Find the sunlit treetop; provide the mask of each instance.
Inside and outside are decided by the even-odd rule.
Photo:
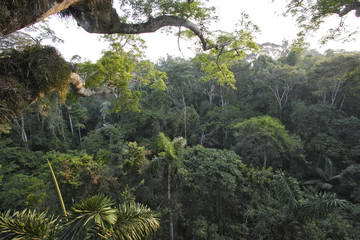
[[[206,52],[202,52],[195,57],[195,61],[201,64],[201,68],[205,75],[200,80],[204,82],[207,82],[214,79],[220,86],[228,85],[235,89],[235,78],[233,72],[228,69],[232,66],[245,58],[247,54],[254,52],[258,52],[262,49],[254,42],[253,34],[259,31],[258,27],[249,20],[249,16],[247,14],[243,13],[239,22],[233,32],[216,32],[211,37],[213,38],[208,40],[210,45],[215,45],[215,47]]]
[[[115,34],[111,35],[104,35],[101,39],[110,43],[109,50],[103,52],[103,56],[95,63],[88,61],[78,64],[79,71],[86,74],[86,81],[87,87],[98,89],[104,88],[112,93],[117,97],[112,107],[112,111],[139,111],[138,107],[138,103],[140,99],[140,92],[133,88],[140,85],[163,90],[166,88],[164,80],[167,78],[165,73],[155,69],[153,64],[149,61],[143,60],[144,41],[136,35],[128,35]]]

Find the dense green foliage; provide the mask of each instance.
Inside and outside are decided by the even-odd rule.
[[[70,94],[65,105],[60,102],[58,94],[54,93],[31,105],[23,115],[23,124],[12,124],[11,132],[3,131],[0,141],[0,174],[3,178],[0,187],[0,211],[10,209],[21,211],[25,207],[33,211],[15,214],[34,214],[33,209],[61,215],[61,208],[46,160],[51,162],[67,207],[79,202],[71,209],[66,234],[81,236],[88,233],[113,234],[123,230],[133,234],[131,221],[124,217],[119,225],[114,224],[114,208],[106,208],[109,199],[105,198],[103,204],[107,210],[97,212],[95,205],[86,206],[81,200],[102,193],[112,198],[115,202],[131,206],[135,200],[159,211],[161,225],[153,239],[220,239],[359,239],[359,208],[360,198],[359,185],[360,144],[359,71],[359,55],[354,53],[335,53],[330,51],[325,55],[312,52],[295,55],[291,52],[277,59],[262,55],[252,62],[238,61],[230,66],[236,81],[231,85],[221,84],[215,79],[201,80],[204,75],[201,64],[197,61],[169,58],[161,60],[153,71],[167,75],[166,89],[156,88],[136,82],[126,87],[137,92],[138,100],[136,107],[121,111],[116,111],[118,96],[107,93],[79,99]],[[85,73],[93,73],[93,67],[100,67],[106,58],[119,61],[107,52],[97,64],[79,62],[79,69]],[[98,215],[83,215],[84,219],[75,217],[89,207],[94,207]],[[103,85],[112,86],[116,81],[104,78]],[[39,224],[54,219],[39,215]]]
[[[116,13],[111,1],[88,0],[71,5],[62,15],[72,15],[79,25],[93,32],[114,33],[113,25],[120,28],[128,23],[172,19],[171,25],[188,27],[192,31],[178,31],[178,37],[198,37],[204,51],[189,60],[170,57],[160,60],[156,65],[142,58],[143,41],[137,36],[116,34],[101,36],[111,46],[97,62],[83,61],[75,55],[71,64],[66,63],[53,47],[42,47],[38,38],[34,46],[30,35],[23,33],[1,39],[0,68],[0,239],[148,239],[191,239],[202,240],[263,239],[360,239],[360,108],[358,103],[360,94],[360,54],[328,51],[323,55],[294,45],[292,49],[274,44],[262,55],[252,35],[258,28],[248,20],[246,13],[241,15],[240,30],[210,34],[204,24],[212,18],[213,8],[205,7],[204,2],[170,0],[120,1],[120,12]],[[300,34],[300,44],[308,30],[317,30],[325,17],[334,13],[344,16],[352,9],[359,15],[359,1],[295,1],[289,1],[289,13],[300,16],[298,21],[306,31]],[[66,95],[71,71],[83,76],[93,95],[87,98],[80,98],[72,93]],[[1,27],[7,24],[11,12],[15,18],[22,16],[30,1],[15,0],[0,4],[4,19],[0,20]],[[34,2],[38,12],[52,1],[44,1],[43,5]],[[271,58],[272,51],[283,53],[278,59]],[[46,36],[54,36],[51,30],[44,28]],[[131,25],[134,31],[145,24]],[[12,31],[21,28],[20,24],[8,30]],[[199,24],[199,29],[187,20]]]

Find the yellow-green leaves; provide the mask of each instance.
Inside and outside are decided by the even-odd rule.
[[[149,61],[142,60],[141,45],[143,43],[142,39],[133,36],[121,35],[105,35],[104,39],[110,42],[110,50],[105,52],[102,57],[95,64],[88,62],[80,64],[80,71],[86,73],[87,77],[87,86],[100,88],[104,88],[111,91],[116,97],[112,111],[139,111],[138,106],[141,94],[136,88],[138,86],[144,86],[148,85],[152,88],[164,90],[166,87],[164,80],[166,79],[166,74],[154,68],[153,64]]]
[[[11,127],[8,123],[1,124],[0,122],[0,135],[2,134],[6,134],[10,133]]]
[[[208,82],[212,80],[216,81],[218,85],[224,86],[225,85],[230,85],[233,89],[237,89],[236,88],[234,84],[236,80],[235,81],[234,75],[228,68],[226,64],[224,64],[224,63],[220,65],[213,60],[211,60],[210,56],[204,54],[203,56],[197,56],[200,57],[195,60],[201,62],[201,69],[205,74],[205,76],[201,77],[200,80],[202,82]]]
[[[239,61],[244,59],[247,53],[252,52],[256,52],[260,50],[254,41],[250,31],[252,29],[256,30],[258,28],[247,21],[243,29],[234,31],[233,33],[222,32],[215,40],[208,39],[209,46],[214,46],[207,53],[203,53],[196,56],[195,61],[201,64],[201,69],[206,75],[199,80],[206,82],[214,80],[221,86],[228,85],[235,89],[235,81],[234,74],[228,69]]]
[[[154,68],[154,65],[149,61],[141,61],[136,67],[136,77],[139,82],[144,85],[150,85],[151,88],[159,89],[161,90],[165,90],[166,86],[164,80],[168,79],[167,78],[166,73],[158,70]]]

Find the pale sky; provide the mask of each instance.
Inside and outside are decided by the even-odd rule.
[[[286,4],[284,0],[277,0],[273,2],[270,0],[210,0],[210,4],[216,7],[216,10],[220,20],[210,28],[231,32],[240,18],[241,12],[246,12],[250,17],[253,23],[259,26],[261,33],[256,35],[256,42],[259,43],[269,42],[281,44],[284,39],[291,41],[296,38],[296,33],[299,31],[293,18],[281,16],[282,10]],[[101,57],[101,51],[107,46],[98,41],[98,34],[90,34],[79,28],[73,20],[60,20],[53,16],[50,25],[55,31],[57,36],[65,41],[65,43],[56,45],[57,49],[62,53],[64,57],[68,60],[75,54],[79,55],[94,62]],[[148,47],[146,51],[146,55],[150,60],[155,61],[168,55],[182,56],[178,48],[177,37],[167,35],[159,31],[155,33],[140,34],[145,39]],[[325,32],[320,33],[310,39],[311,44],[311,48],[315,48],[322,52],[328,49],[344,49],[348,51],[360,51],[360,36],[354,41],[347,43],[335,42],[331,42],[321,48],[318,46],[318,40]],[[192,42],[181,40],[180,45],[185,57],[191,57],[195,52],[188,49],[192,47]],[[352,24],[352,28],[360,28],[360,18],[355,18],[354,13],[350,13],[347,22]],[[328,25],[335,27],[339,19],[336,17],[327,20]]]

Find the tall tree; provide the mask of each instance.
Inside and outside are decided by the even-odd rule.
[[[244,59],[247,53],[261,51],[257,45],[253,40],[253,37],[250,33],[259,31],[257,26],[249,20],[249,16],[243,13],[237,27],[240,29],[235,29],[233,33],[223,32],[212,41],[219,43],[218,46],[212,49],[207,53],[198,54],[194,60],[201,64],[201,70],[206,74],[200,78],[200,81],[205,82],[214,81],[219,88],[221,103],[221,107],[223,108],[225,104],[223,91],[223,87],[227,85],[236,90],[235,84],[236,80],[233,73],[230,69],[231,66]]]
[[[166,73],[168,78],[166,82],[167,86],[166,90],[167,94],[172,101],[175,108],[180,112],[182,120],[183,126],[183,136],[186,140],[188,137],[188,129],[192,129],[189,123],[190,107],[188,107],[191,103],[195,103],[194,99],[196,94],[196,89],[198,85],[197,78],[199,73],[193,64],[189,61],[184,60],[179,58],[173,58],[169,57],[161,62],[160,63],[160,69]]]
[[[183,148],[184,148],[186,144],[186,140],[183,138],[176,138],[171,141],[164,133],[159,133],[158,138],[158,146],[161,152],[159,153],[157,158],[155,158],[154,163],[161,161],[165,163],[165,170],[167,181],[167,198],[169,205],[171,210],[171,187],[172,179],[181,163],[182,159]],[[169,220],[170,226],[170,240],[174,240],[174,226],[172,213],[170,212]]]
[[[266,116],[262,116],[258,117],[254,117],[239,123],[235,126],[236,130],[235,135],[237,141],[235,146],[244,160],[250,162],[255,161],[255,164],[260,165],[259,163],[262,159],[263,163],[262,165],[266,169],[269,165],[280,168],[292,166],[281,159],[287,155],[297,152],[298,158],[302,159],[301,152],[302,147],[300,141],[294,137],[290,135],[283,125],[276,119]]]
[[[69,117],[71,129],[73,131],[72,126],[76,127],[78,130],[79,144],[83,143],[82,142],[82,140],[81,129],[85,128],[84,121],[86,120],[87,116],[87,109],[82,106],[79,104],[73,104],[70,108],[69,113]]]
[[[295,86],[300,84],[305,78],[305,73],[300,69],[296,67],[291,66],[287,64],[283,64],[276,62],[270,58],[262,55],[262,61],[260,59],[256,62],[262,62],[261,64],[255,64],[255,75],[257,82],[269,89],[276,99],[278,105],[279,113],[279,117],[282,121],[282,117],[285,106],[288,104],[291,91],[293,90]]]
[[[106,35],[102,38],[110,42],[110,49],[104,53],[102,57],[94,64],[89,61],[79,65],[80,71],[86,75],[87,85],[90,87],[105,88],[104,90],[114,94],[115,98],[112,110],[117,111],[123,110],[126,111],[133,110],[138,111],[138,104],[140,96],[140,92],[135,89],[135,85],[150,85],[151,88],[165,89],[164,79],[166,79],[166,74],[154,68],[151,62],[142,60],[142,53],[141,53],[143,42],[140,38],[132,36],[122,35]]]
[[[309,84],[314,85],[316,95],[320,96],[323,102],[326,102],[336,106],[340,109],[343,107],[346,97],[348,89],[354,84],[356,80],[350,77],[356,72],[357,72],[360,65],[360,55],[356,54],[352,54],[348,55],[344,54],[338,54],[334,56],[330,56],[320,61],[314,65],[312,69],[309,73]]]

